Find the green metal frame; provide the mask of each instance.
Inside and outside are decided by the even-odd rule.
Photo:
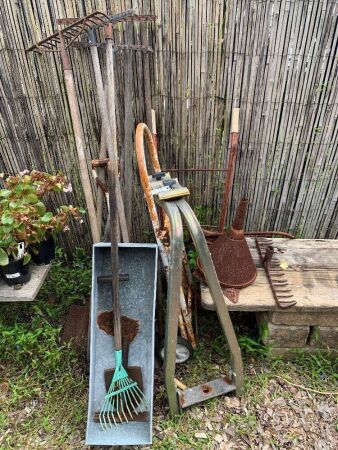
[[[199,223],[193,211],[185,199],[181,198],[176,200],[162,201],[157,200],[158,204],[164,209],[170,220],[170,250],[169,273],[166,320],[165,347],[164,363],[165,383],[169,404],[169,408],[172,415],[179,414],[181,410],[174,380],[176,359],[178,317],[180,309],[179,298],[182,274],[182,253],[184,248],[182,216],[187,225],[200,260],[211,295],[214,301],[216,311],[224,333],[231,355],[233,371],[232,376],[236,391],[236,395],[240,396],[243,391],[243,366],[241,353],[220,285],[214,267],[204,235]]]

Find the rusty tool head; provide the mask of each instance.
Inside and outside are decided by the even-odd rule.
[[[243,197],[236,211],[233,223],[229,230],[214,241],[210,246],[210,251],[218,278],[221,286],[229,288],[241,289],[253,283],[257,274],[256,268],[246,241],[244,236],[244,232],[243,228],[247,209],[248,200]]]

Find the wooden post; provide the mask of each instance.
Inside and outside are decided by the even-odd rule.
[[[231,126],[230,135],[230,152],[227,167],[223,199],[219,223],[219,232],[223,233],[225,225],[226,218],[230,195],[233,183],[235,167],[237,155],[238,145],[239,118],[239,108],[234,108],[232,112]]]
[[[70,60],[66,50],[63,36],[61,30],[59,33],[61,58],[65,81],[66,88],[70,109],[74,134],[80,169],[80,176],[84,193],[91,230],[93,243],[96,243],[100,241],[100,235],[97,223],[93,194],[84,149],[84,135],[82,127],[74,80]]]

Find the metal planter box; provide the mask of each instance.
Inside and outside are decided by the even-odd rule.
[[[143,389],[148,405],[148,419],[143,422],[131,422],[119,424],[108,430],[102,431],[99,423],[94,422],[94,413],[99,411],[105,395],[104,376],[104,370],[115,367],[113,337],[108,335],[97,326],[97,316],[101,311],[112,310],[111,283],[97,282],[97,277],[108,275],[111,267],[110,260],[110,243],[94,244],[93,251],[93,268],[92,281],[90,338],[90,374],[88,414],[86,440],[86,445],[146,445],[152,443],[152,420],[153,398],[154,368],[154,332],[157,266],[157,244],[119,244],[120,272],[129,274],[129,281],[120,281],[120,300],[122,314],[139,321],[139,332],[130,346],[129,353],[129,366],[138,366],[142,367]]]

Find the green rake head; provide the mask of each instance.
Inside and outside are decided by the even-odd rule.
[[[105,398],[99,414],[99,418],[102,430],[106,430],[120,423],[127,422],[127,423],[140,413],[147,411],[147,403],[143,393],[139,387],[137,382],[133,380],[129,377],[127,372],[122,365],[122,351],[116,351],[115,354],[116,362],[116,366],[110,386]]]

